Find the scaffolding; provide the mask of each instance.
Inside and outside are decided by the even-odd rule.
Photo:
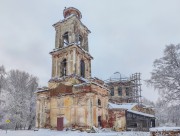
[[[135,101],[135,102],[140,103],[142,102],[141,97],[142,99],[141,93],[142,89],[141,91],[141,84],[142,86],[141,81],[141,73],[134,73],[136,74],[132,74],[130,77],[130,81],[131,81],[133,85],[132,86],[132,93],[135,93],[133,94]]]
[[[115,86],[123,86],[129,90],[130,90],[129,95],[127,96],[121,96],[117,97],[116,95],[116,99],[118,99],[118,98],[125,101],[128,100],[126,101],[131,100],[128,102],[141,104],[142,100],[141,102],[141,90],[142,92],[141,87],[141,73],[137,73],[133,74],[128,78],[126,77],[122,77],[122,76],[119,72],[115,72],[114,74],[115,75],[111,77],[107,80],[105,80],[105,82],[109,87],[110,89]],[[114,96],[109,97],[113,100],[114,97],[115,99],[115,96]]]

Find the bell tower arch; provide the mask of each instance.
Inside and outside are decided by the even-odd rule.
[[[55,29],[56,34],[55,39],[55,48],[50,53],[52,56],[52,77],[61,77],[70,75],[74,74],[82,77],[87,78],[91,77],[91,60],[94,58],[90,55],[89,51],[88,42],[88,35],[90,31],[81,21],[82,16],[81,12],[77,9],[73,7],[68,7],[70,8],[65,8],[63,12],[64,19],[54,24],[53,26]]]

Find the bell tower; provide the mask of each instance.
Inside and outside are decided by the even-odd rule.
[[[74,74],[80,76],[84,78],[88,78],[91,77],[91,60],[94,58],[90,55],[89,51],[88,42],[88,35],[90,31],[81,21],[82,16],[80,11],[77,9],[73,7],[68,7],[70,8],[65,8],[63,12],[64,19],[54,24],[53,27],[54,27],[56,32],[55,43],[55,49],[49,53],[52,55],[52,78],[55,77],[62,77]]]

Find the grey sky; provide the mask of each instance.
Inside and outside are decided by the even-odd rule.
[[[48,84],[47,83],[51,76],[51,57],[48,53],[55,47],[55,32],[52,25],[64,17],[62,14],[64,7],[72,6],[78,8],[81,12],[83,17],[82,21],[92,32],[89,36],[89,44],[90,52],[94,59],[92,62],[92,75],[104,79],[109,78],[114,72],[119,71],[123,75],[128,76],[136,72],[142,72],[142,80],[149,79],[153,62],[156,58],[160,58],[165,47],[165,45],[172,43],[176,44],[180,43],[180,0],[97,0],[91,0],[87,1],[83,0],[6,0],[0,0],[0,65],[4,65],[7,70],[14,69],[18,69],[23,70],[39,77],[41,87]],[[143,96],[144,96],[151,100],[157,100],[157,93],[151,88],[147,88],[143,81]]]

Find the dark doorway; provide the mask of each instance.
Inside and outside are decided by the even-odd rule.
[[[151,127],[155,127],[155,119],[152,119],[151,122]]]
[[[102,126],[101,117],[102,116],[98,116],[98,127],[101,127]]]
[[[63,129],[63,117],[58,117],[57,120],[57,130],[62,131]]]

